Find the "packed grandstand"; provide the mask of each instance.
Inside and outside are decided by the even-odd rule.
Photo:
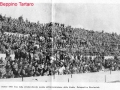
[[[30,22],[28,19],[24,20],[22,16],[18,18],[7,17],[5,16],[0,15],[0,78],[13,78],[37,76],[44,76],[74,74],[83,73],[94,72],[98,72],[105,69],[116,71],[114,70],[120,70],[120,62],[119,58],[120,52],[120,35],[119,35],[115,33],[109,33],[102,31],[100,32],[91,30],[87,30],[83,28],[73,28],[70,26],[66,26],[62,24],[56,22],[52,22],[43,24],[39,23],[39,20],[37,23],[33,22]]]

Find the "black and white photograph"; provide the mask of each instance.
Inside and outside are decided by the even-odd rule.
[[[12,2],[10,1],[8,2],[0,1],[0,83],[5,82],[41,82],[46,83],[50,82],[57,83],[115,83],[120,83],[120,24],[120,3],[87,3],[83,2],[79,3],[64,3],[52,2],[55,0],[51,0],[46,3],[24,2],[25,1],[20,2],[16,1]]]

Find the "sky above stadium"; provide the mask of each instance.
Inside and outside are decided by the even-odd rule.
[[[40,23],[44,23],[51,22],[52,20],[55,22],[63,23],[67,25],[71,25],[73,27],[79,27],[91,30],[100,31],[104,30],[106,32],[118,32],[116,33],[120,34],[120,4],[115,4],[109,3],[111,4],[103,3],[54,3],[52,9],[52,5],[49,3],[34,3],[36,4],[32,7],[19,7],[21,6],[15,7],[0,7],[0,14],[13,17],[14,18],[18,18],[19,16],[23,16],[24,19],[28,18],[27,19],[33,22],[35,22],[39,21]],[[53,13],[52,11],[53,9]]]
[[[34,22],[40,21],[38,22],[42,23],[47,23],[51,21],[51,14],[52,16],[51,12],[52,14],[51,9],[51,4],[49,3],[34,3],[34,6],[16,6],[18,7],[14,6],[7,7],[1,6],[0,9],[0,15],[1,13],[4,17],[4,15],[13,17],[14,18],[18,18],[19,16],[23,16],[24,20],[25,19],[27,18],[29,21]]]
[[[72,25],[74,27],[81,27],[87,29],[98,31],[100,31],[104,30],[106,32],[116,32],[120,34],[120,4],[99,4],[91,3],[87,4],[89,3],[77,4],[70,3],[68,4],[56,4],[55,7],[56,14],[55,12],[56,20],[57,21],[63,23],[65,23],[69,25]]]

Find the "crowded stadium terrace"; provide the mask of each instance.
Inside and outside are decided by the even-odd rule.
[[[98,72],[106,69],[114,71],[119,70],[120,70],[120,62],[119,58],[120,52],[119,53],[120,47],[120,36],[115,33],[107,33],[103,31],[101,32],[91,30],[87,30],[83,28],[73,28],[70,26],[66,26],[63,24],[50,22],[50,23],[41,24],[39,21],[37,23],[33,22],[30,22],[28,19],[24,20],[22,16],[18,18],[7,17],[5,16],[0,15],[0,77],[1,79],[6,78],[13,78],[37,76],[43,76],[60,75],[77,74],[81,73],[85,73]]]

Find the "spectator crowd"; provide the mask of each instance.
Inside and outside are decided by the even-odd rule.
[[[21,15],[18,19],[4,16],[0,15],[0,54],[4,54],[7,56],[4,58],[0,57],[0,78],[17,78],[22,77],[41,76],[58,75],[71,74],[75,74],[91,72],[98,72],[103,70],[106,69],[115,71],[116,70],[120,70],[119,52],[120,46],[120,36],[115,33],[105,33],[104,31],[100,32],[91,30],[86,30],[83,28],[73,28],[70,26],[65,26],[64,24],[49,22],[51,23],[41,24],[39,22],[35,23],[31,22],[26,19],[25,21]],[[105,59],[105,56],[112,56],[115,58],[111,58]],[[14,59],[10,58],[14,53]]]

